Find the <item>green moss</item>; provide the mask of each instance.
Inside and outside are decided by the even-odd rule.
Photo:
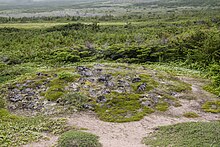
[[[168,110],[169,106],[170,105],[166,102],[160,102],[156,105],[155,109],[156,107],[156,110],[163,111],[163,112]]]
[[[134,91],[137,92],[138,88],[141,84],[146,83],[146,90],[143,92],[147,92],[157,87],[158,87],[159,83],[158,85],[158,81],[157,83],[150,75],[145,74],[141,74],[138,76],[142,79],[141,80],[140,82],[132,83],[131,85]]]
[[[196,118],[200,116],[196,113],[194,112],[193,112],[187,112],[183,114],[184,117],[191,118]]]
[[[45,94],[45,98],[52,101],[55,101],[59,98],[63,96],[65,91],[64,92],[64,87],[61,85],[55,85],[53,86],[52,86],[47,90]]]
[[[220,101],[209,101],[205,102],[202,106],[202,109],[206,112],[216,113],[220,113]]]
[[[99,143],[99,140],[98,142],[99,137],[90,133],[78,131],[70,131],[63,133],[59,138],[58,143],[58,147],[99,147],[103,146]]]
[[[220,127],[220,121],[215,121],[217,122],[194,122],[182,123],[174,125],[158,127],[160,128],[147,137],[143,139],[143,143],[147,145],[147,146],[158,147],[165,147],[169,146],[180,147],[209,147],[210,145],[214,147],[219,147],[220,145],[220,137],[219,133]]]
[[[73,82],[77,79],[81,77],[79,76],[81,75],[73,73],[64,71],[60,73],[59,72],[58,76],[60,80],[63,80],[67,82]]]
[[[51,80],[48,85],[50,87],[58,85],[62,86],[66,85],[66,82],[65,81],[58,78],[54,78],[56,79]]]
[[[101,105],[97,105],[96,110],[97,113],[101,120],[112,122],[122,122],[137,121],[141,119],[147,114],[152,113],[153,111],[151,108],[147,107],[141,105],[139,100],[140,96],[139,94],[129,94],[125,93],[121,94],[117,93],[114,93],[106,95],[107,99],[107,102]]]
[[[50,88],[46,91],[45,96],[45,98],[52,101],[56,101],[57,99],[62,97],[65,93],[66,91],[65,92],[65,87],[67,84],[65,81],[59,78],[54,78],[56,79],[51,80],[48,85],[49,87]]]
[[[125,77],[125,76],[129,75],[129,72],[127,71],[119,71],[121,72],[117,71],[113,71],[109,70],[111,71],[107,73],[110,74],[115,77],[120,75],[121,76]]]

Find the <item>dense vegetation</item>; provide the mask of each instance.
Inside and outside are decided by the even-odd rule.
[[[31,141],[35,141],[43,138],[44,136],[41,134],[44,132],[49,132],[55,134],[59,134],[63,132],[67,129],[68,129],[65,125],[65,120],[60,119],[54,120],[48,119],[50,118],[38,117],[23,117],[15,115],[10,114],[7,110],[0,108],[0,146],[4,147],[13,146],[20,146],[24,144],[30,143]]]
[[[206,89],[214,93],[219,94],[219,69],[220,45],[219,47],[220,38],[219,27],[220,23],[219,14],[216,10],[212,13],[215,13],[215,17],[211,17],[207,14],[202,19],[200,14],[194,16],[194,17],[179,15],[171,17],[173,15],[168,15],[165,17],[159,16],[155,16],[147,22],[141,21],[138,25],[134,22],[131,22],[124,25],[100,25],[97,23],[88,24],[76,23],[44,29],[28,29],[6,28],[0,29],[0,58],[1,62],[0,67],[1,71],[1,83],[14,76],[15,75],[19,75],[32,69],[23,68],[16,69],[17,65],[24,65],[31,62],[31,63],[57,66],[65,64],[80,62],[87,62],[101,60],[105,60],[119,62],[138,63],[161,62],[159,63],[170,62],[180,63],[184,66],[209,72],[208,76],[212,77],[213,83],[212,85],[206,87]]]

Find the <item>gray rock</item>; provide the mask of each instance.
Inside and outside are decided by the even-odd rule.
[[[31,101],[32,99],[32,97],[28,96],[24,98],[28,101]]]
[[[103,103],[107,102],[107,100],[105,96],[101,96],[97,97],[97,98],[96,102],[99,103]]]
[[[102,73],[102,69],[100,68],[96,68],[98,69],[94,69],[93,72],[95,75],[100,75]]]
[[[123,88],[121,87],[118,88],[120,89],[114,90],[114,91],[118,93],[123,93],[127,91]]]
[[[12,110],[14,110],[18,108],[14,105],[9,105],[8,108]]]
[[[22,100],[23,98],[24,97],[20,94],[17,94],[12,97],[8,99],[12,102],[17,102]]]
[[[107,89],[103,89],[101,92],[101,94],[109,94],[110,92],[111,91]]]
[[[95,82],[95,79],[91,77],[86,79],[88,80],[88,81],[92,83]]]
[[[15,93],[15,94],[20,92],[20,90],[16,88],[11,90],[13,91],[11,92]]]
[[[118,80],[118,87],[130,87],[130,84],[127,82],[122,80]]]
[[[25,106],[27,107],[25,108],[30,109],[34,109],[35,105],[35,103],[31,102]]]
[[[79,84],[77,83],[72,83],[70,86],[70,88],[74,91],[78,91],[79,89]]]
[[[152,99],[154,103],[158,103],[159,102],[159,98],[157,97],[153,97]]]
[[[32,91],[34,89],[28,88],[24,89],[25,93],[26,91],[27,93]]]
[[[16,84],[16,87],[20,87],[22,85],[20,84]]]
[[[77,70],[80,75],[88,77],[93,76],[93,75],[92,71],[88,68],[83,66],[79,66],[78,65]]]
[[[147,84],[146,83],[142,83],[144,84],[139,85],[137,90],[140,92],[147,90],[146,89]]]
[[[140,103],[144,106],[152,107],[151,106],[153,105],[151,101],[145,101]]]
[[[132,83],[141,82],[141,78],[137,77],[137,78],[132,79]]]
[[[111,80],[111,75],[107,74],[106,75],[102,75],[98,78],[98,82],[109,82],[107,81]]]
[[[84,104],[83,107],[84,109],[93,110],[94,110],[94,105],[88,104]]]
[[[95,90],[91,89],[90,88],[89,93],[91,97],[96,97],[97,96],[97,92]]]
[[[111,87],[111,88],[115,86],[114,82],[108,81],[105,83],[106,88],[107,87]]]

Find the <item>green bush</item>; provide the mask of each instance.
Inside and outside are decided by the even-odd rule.
[[[58,147],[101,147],[101,145],[98,140],[99,137],[95,135],[89,133],[77,131],[70,131],[63,133],[60,137],[58,141]]]

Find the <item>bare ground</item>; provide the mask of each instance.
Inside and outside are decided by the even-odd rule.
[[[201,104],[206,100],[213,100],[217,98],[215,96],[207,92],[202,89],[203,84],[206,82],[199,79],[183,77],[180,77],[180,79],[192,85],[192,90],[191,94],[195,97],[195,100],[191,100],[183,99],[180,100],[182,107],[172,107],[166,112],[156,113],[149,115],[145,117],[141,120],[136,122],[120,123],[116,123],[104,122],[98,119],[95,114],[91,112],[74,114],[67,117],[68,125],[75,126],[88,129],[84,131],[88,132],[93,133],[100,137],[100,141],[104,147],[147,147],[141,143],[143,137],[145,137],[155,130],[158,126],[171,125],[184,122],[210,121],[216,120],[220,120],[220,115],[216,114],[206,113],[201,110]],[[30,144],[24,147],[48,147],[53,146],[56,142],[58,138],[57,136],[47,136],[51,139]],[[195,112],[201,117],[195,118],[186,118],[182,116],[186,112]]]

